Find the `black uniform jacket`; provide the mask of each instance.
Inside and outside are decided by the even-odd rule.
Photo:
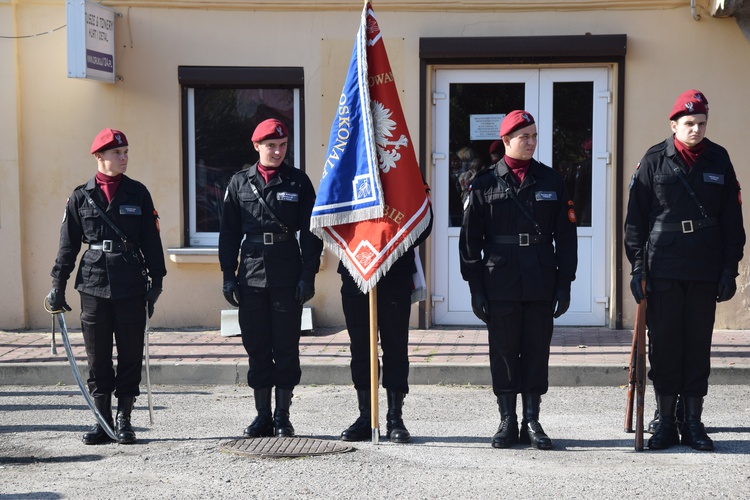
[[[625,224],[625,244],[627,256],[633,267],[643,269],[647,258],[647,274],[654,278],[702,281],[716,281],[724,268],[735,274],[742,256],[745,238],[738,181],[727,151],[722,147],[704,138],[707,147],[691,168],[687,167],[674,146],[674,137],[669,137],[665,141],[650,148],[641,161],[631,181],[628,208]],[[707,227],[697,228],[697,222],[706,220],[695,201],[674,171],[675,167],[681,169],[709,219]],[[693,232],[682,232],[683,221],[692,221]],[[661,230],[664,224],[671,224],[670,230]]]
[[[556,171],[532,159],[525,177],[520,186],[503,159],[474,178],[465,211],[459,244],[462,277],[469,283],[471,292],[484,291],[490,300],[515,301],[552,301],[558,281],[565,286],[575,279],[577,264],[577,237],[573,205],[565,189],[563,177]],[[517,243],[495,244],[491,239],[496,236],[506,236],[520,239],[519,234],[537,235],[534,224],[520,209],[498,179],[503,179],[537,222],[546,241],[522,246]]]
[[[312,285],[320,264],[320,256],[323,246],[323,242],[309,231],[310,218],[315,200],[315,193],[311,181],[305,173],[284,163],[279,167],[279,171],[267,184],[258,172],[257,163],[248,168],[235,174],[230,181],[225,194],[219,240],[219,257],[221,269],[225,275],[234,274],[237,269],[238,252],[240,252],[240,263],[237,278],[240,284],[258,287],[279,287],[296,286],[300,280]],[[251,183],[255,186],[275,215],[287,228],[292,237],[287,240],[269,244],[243,239],[244,235],[260,236],[264,233],[285,233],[282,228],[261,204],[251,188]],[[293,235],[299,231],[299,242]]]
[[[145,294],[147,277],[145,271],[153,279],[154,285],[160,288],[166,269],[158,222],[158,217],[150,193],[143,184],[124,175],[110,205],[93,177],[85,184],[77,187],[68,199],[61,229],[58,254],[52,271],[53,287],[63,289],[75,266],[75,261],[83,244],[102,243],[105,239],[121,244],[121,239],[116,233],[102,218],[96,209],[88,204],[82,190],[86,190],[92,199],[127,238],[129,251],[106,252],[87,248],[81,258],[75,283],[75,289],[94,296],[116,300]]]

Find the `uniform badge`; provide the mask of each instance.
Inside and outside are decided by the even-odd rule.
[[[709,183],[723,185],[724,183],[724,175],[720,174],[705,172],[703,175],[704,182]]]
[[[558,197],[556,191],[537,191],[535,194],[535,201],[557,201]]]
[[[741,190],[741,189],[739,181],[737,181],[738,195],[738,201],[740,206],[742,205]]]
[[[570,221],[570,222],[574,224],[577,223],[577,220],[575,212],[573,208],[570,208],[568,211],[568,218]]]
[[[119,208],[119,215],[142,215],[141,207],[136,205],[121,205]]]
[[[297,202],[299,201],[299,197],[298,193],[283,192],[279,192],[278,194],[277,192],[277,200],[280,201]]]
[[[571,223],[575,224],[577,223],[577,219],[573,205],[573,201],[569,200],[568,203],[569,208],[568,211],[568,219],[569,219]]]
[[[69,198],[67,198],[66,203],[66,207],[65,207],[62,221],[63,225],[66,221],[67,219],[67,206],[69,202]]]

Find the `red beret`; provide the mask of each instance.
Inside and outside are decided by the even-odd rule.
[[[676,120],[680,117],[685,115],[704,114],[708,115],[708,102],[704,94],[697,90],[691,89],[683,93],[678,97],[670,114],[669,119],[672,120]]]
[[[129,145],[126,136],[120,131],[108,128],[105,128],[97,135],[93,142],[91,149],[91,154],[98,152],[120,147]]]
[[[280,139],[288,136],[287,127],[280,121],[276,119],[267,119],[260,123],[256,128],[251,138],[252,142],[260,142],[269,139]]]
[[[498,140],[492,142],[489,148],[489,154],[491,155],[494,153],[498,153],[502,152],[504,147],[502,141]]]
[[[500,127],[499,136],[502,137],[511,133],[521,128],[531,125],[535,123],[533,116],[529,112],[521,110],[514,110],[507,114],[503,120]]]

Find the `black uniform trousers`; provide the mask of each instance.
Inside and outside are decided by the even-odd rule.
[[[395,267],[377,283],[377,315],[383,363],[382,384],[384,388],[405,394],[409,392],[408,379],[409,364],[408,353],[408,342],[411,305],[412,275],[408,272],[401,272]],[[356,390],[370,390],[370,339],[369,296],[362,293],[348,273],[342,275],[342,306],[350,339],[351,361],[350,365],[352,380]]]
[[[681,395],[685,397],[703,397],[707,394],[710,371],[710,353],[716,306],[717,282],[651,279],[647,303],[647,319],[649,338],[649,359],[651,367],[649,377],[653,382],[655,393],[662,395]]]
[[[299,348],[302,308],[295,296],[296,287],[273,287],[269,288],[240,285],[239,323],[243,345],[249,357],[249,368],[247,376],[248,385],[254,389],[276,387],[290,390],[300,383],[301,375]]]
[[[98,297],[79,291],[81,299],[81,322],[84,341],[88,361],[89,377],[87,381],[90,394],[94,396],[103,396],[114,392],[116,397],[134,397],[140,394],[139,386],[141,379],[142,361],[146,320],[145,302],[142,295],[116,300]],[[116,374],[113,364],[113,333],[117,352],[117,369]]]
[[[551,301],[490,301],[490,322],[488,326],[491,376],[495,395],[508,394],[545,394],[548,390],[548,373],[550,346],[553,330],[553,306]]]

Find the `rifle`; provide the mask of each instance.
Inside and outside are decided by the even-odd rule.
[[[636,411],[635,444],[635,451],[643,451],[644,417],[644,403],[646,379],[646,356],[645,352],[646,336],[646,284],[645,280],[641,283],[644,293],[644,297],[638,305],[636,310],[635,323],[632,342],[628,379],[628,389],[625,422],[625,432],[633,432],[633,404],[635,399]]]

